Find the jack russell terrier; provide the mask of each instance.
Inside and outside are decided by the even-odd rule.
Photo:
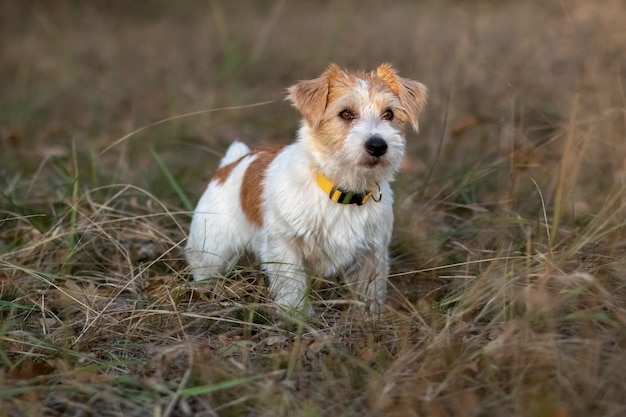
[[[303,119],[296,141],[288,146],[251,150],[241,142],[232,143],[200,199],[193,215],[186,250],[186,256],[195,280],[205,279],[229,270],[245,249],[255,254],[267,276],[270,293],[280,311],[311,310],[307,298],[310,278],[339,276],[368,312],[381,313],[384,308],[389,267],[388,247],[393,228],[392,193],[389,183],[399,169],[405,150],[405,139],[401,130],[408,121],[417,132],[419,115],[426,101],[427,88],[419,82],[399,77],[391,65],[383,64],[374,71],[349,73],[332,64],[319,78],[300,82],[289,88],[287,97],[302,115]]]

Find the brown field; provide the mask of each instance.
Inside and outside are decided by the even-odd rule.
[[[449,1],[159,1],[0,0],[0,416],[505,416],[558,417],[626,415],[626,2],[620,1]],[[319,303],[318,315],[310,321],[281,321],[268,315],[266,295],[256,263],[247,258],[226,277],[203,284],[189,284],[181,249],[196,199],[227,145],[236,137],[252,145],[291,142],[299,121],[296,112],[283,100],[286,86],[319,74],[331,61],[350,69],[370,69],[390,61],[404,76],[422,81],[430,88],[430,102],[422,117],[420,135],[408,131],[408,156],[395,184],[396,227],[392,247],[392,292],[385,315],[370,318],[352,310],[337,288],[319,286],[319,299],[339,298],[337,303]]]

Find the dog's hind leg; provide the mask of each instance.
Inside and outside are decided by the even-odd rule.
[[[185,251],[187,260],[190,267],[190,271],[196,281],[212,277],[230,270],[246,248],[252,238],[251,228],[233,227],[236,222],[229,221],[228,216],[219,215],[208,212],[195,211]]]
[[[239,250],[232,248],[216,244],[218,242],[210,242],[211,236],[204,235],[202,241],[196,241],[191,235],[188,241],[186,249],[186,256],[193,278],[197,281],[215,276],[226,271],[230,270],[240,255]]]

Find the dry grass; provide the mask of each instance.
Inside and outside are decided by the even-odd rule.
[[[0,192],[0,416],[281,416],[618,416],[626,414],[626,191],[626,7],[621,1],[428,2],[228,2],[206,2],[48,2],[0,2]],[[396,184],[396,231],[393,246],[393,293],[387,314],[379,318],[362,317],[341,304],[320,306],[319,316],[309,322],[281,322],[267,314],[262,278],[252,262],[233,271],[230,278],[199,286],[188,283],[181,250],[189,220],[189,208],[226,145],[236,136],[252,144],[291,141],[298,117],[282,99],[285,86],[317,74],[332,60],[348,68],[371,68],[385,60],[430,86],[431,98],[419,136],[410,135],[409,155]],[[219,111],[215,109],[270,101],[274,104]]]

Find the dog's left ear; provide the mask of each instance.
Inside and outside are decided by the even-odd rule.
[[[320,77],[311,80],[301,81],[295,85],[288,88],[288,93],[287,97],[300,112],[310,127],[314,129],[318,126],[322,119],[327,106],[331,85],[338,84],[345,82],[348,76],[346,72],[341,69],[335,64],[331,64],[325,72]]]
[[[382,64],[376,69],[376,74],[386,85],[392,92],[398,96],[400,102],[406,113],[407,119],[417,133],[419,127],[418,122],[418,118],[423,108],[427,101],[428,92],[426,86],[419,82],[405,78],[399,77],[391,65],[387,64]]]
[[[322,76],[315,79],[302,81],[288,88],[288,93],[286,99],[290,100],[294,106],[298,109],[310,127],[315,128],[320,122],[326,108],[329,85],[324,73]]]

